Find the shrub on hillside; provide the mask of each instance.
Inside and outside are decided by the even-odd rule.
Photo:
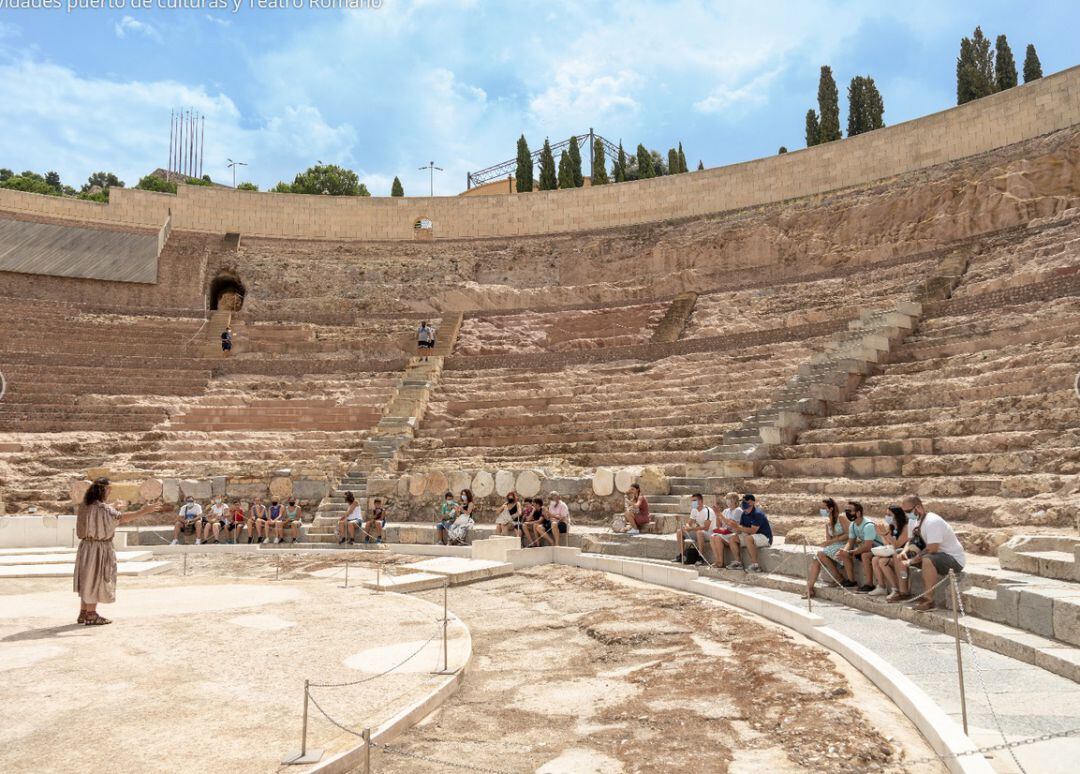
[[[153,175],[146,175],[140,179],[136,187],[142,190],[165,193],[175,194],[177,189],[176,184],[161,177]]]

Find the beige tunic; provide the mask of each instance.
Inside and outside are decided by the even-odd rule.
[[[74,577],[74,589],[84,604],[111,603],[115,601],[117,565],[113,539],[120,512],[105,503],[99,502],[89,506],[81,504],[76,508],[76,535],[81,539],[76,558]]]

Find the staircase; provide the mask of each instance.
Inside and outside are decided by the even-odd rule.
[[[213,311],[197,337],[191,343],[194,357],[211,358],[221,358],[225,356],[221,348],[220,334],[231,325],[233,311],[221,309]]]
[[[351,491],[359,503],[365,516],[370,508],[367,499],[367,472],[352,468],[337,484],[318,506],[312,523],[306,532],[306,541],[316,543],[337,544],[338,539],[335,534],[338,521],[347,511],[345,493]]]
[[[697,292],[687,292],[679,295],[674,298],[653,333],[650,343],[672,343],[679,339],[694,309],[698,296]]]
[[[452,312],[443,316],[436,332],[436,342],[435,347],[425,353],[428,358],[434,357],[443,358],[451,355],[457,339],[464,317],[463,312]]]

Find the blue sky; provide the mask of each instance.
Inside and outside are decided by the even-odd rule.
[[[170,108],[191,105],[206,115],[206,172],[228,182],[227,156],[250,163],[243,177],[266,188],[319,160],[353,167],[375,195],[387,195],[393,175],[400,175],[408,194],[427,194],[427,173],[416,169],[431,159],[446,170],[436,176],[436,194],[453,195],[464,189],[466,172],[513,157],[516,138],[524,131],[532,147],[591,128],[632,148],[639,142],[662,151],[682,140],[690,165],[718,166],[802,147],[805,111],[815,105],[819,66],[831,64],[843,97],[848,79],[857,74],[873,75],[884,97],[888,125],[949,107],[955,103],[955,61],[959,40],[979,23],[990,37],[1005,32],[1020,66],[1027,43],[1035,42],[1046,74],[1080,63],[1080,2],[772,2],[529,0],[382,0],[377,9],[347,11],[315,8],[260,8],[248,0],[236,11],[211,7],[227,0],[146,0],[150,8],[132,8],[132,0],[112,0],[124,8],[16,9],[2,6],[31,0],[0,0],[0,167],[59,171],[64,181],[78,186],[95,169],[113,170],[129,183],[167,161]]]

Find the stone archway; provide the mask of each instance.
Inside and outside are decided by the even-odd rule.
[[[207,302],[209,310],[220,310],[239,311],[243,304],[246,293],[244,286],[238,275],[231,271],[221,271],[212,281],[209,286]]]

